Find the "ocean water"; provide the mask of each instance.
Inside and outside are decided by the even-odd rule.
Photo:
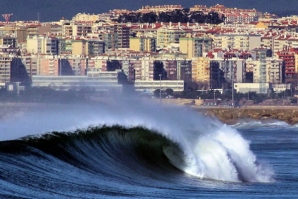
[[[226,125],[213,118],[208,118],[195,111],[185,107],[161,106],[157,104],[127,103],[122,104],[111,102],[107,104],[72,105],[62,105],[50,106],[42,111],[36,110],[21,112],[15,116],[0,120],[0,198],[183,198],[298,198],[298,130],[297,126],[291,126],[279,121],[244,121],[232,126]]]

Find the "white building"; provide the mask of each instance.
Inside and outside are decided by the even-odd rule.
[[[291,85],[289,82],[288,84],[284,83],[279,84],[265,83],[235,83],[234,86],[234,90],[235,88],[236,92],[242,93],[255,92],[259,94],[267,94],[269,90],[271,90],[276,93],[278,93],[291,89]]]
[[[71,90],[69,89],[79,90],[85,88],[89,88],[93,89],[97,91],[113,91],[122,92],[122,86],[123,85],[119,84],[118,85],[117,72],[113,71],[115,72],[108,72],[108,74],[104,74],[100,73],[96,74],[90,74],[87,76],[33,76],[32,79],[32,86],[35,87],[49,87],[56,90]],[[114,73],[116,74],[111,74]]]
[[[236,92],[241,93],[255,92],[259,94],[267,94],[270,87],[270,84],[268,83],[234,83],[234,90],[235,88]]]
[[[184,81],[182,80],[171,80],[173,81],[167,80],[158,81],[160,80],[153,81],[149,81],[137,80],[135,82],[135,89],[136,91],[145,92],[153,92],[158,89],[164,90],[168,89],[172,89],[175,92],[180,92],[184,90]]]

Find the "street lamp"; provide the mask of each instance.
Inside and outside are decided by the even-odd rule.
[[[161,80],[162,74],[159,74],[160,82],[160,94],[159,92],[160,104],[161,102]]]

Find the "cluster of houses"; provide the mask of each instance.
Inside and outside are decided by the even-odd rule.
[[[16,82],[26,85],[66,90],[75,87],[92,87],[99,90],[103,89],[109,85],[114,88],[124,83],[134,84],[137,91],[144,92],[152,92],[157,89],[165,89],[170,88],[177,92],[183,91],[187,82],[196,82],[201,90],[212,90],[216,89],[229,90],[233,89],[237,92],[249,92],[266,93],[270,90],[277,92],[281,92],[291,88],[291,83],[287,79],[295,77],[298,70],[298,16],[285,17],[279,18],[273,14],[259,12],[254,9],[243,9],[229,8],[218,4],[210,7],[199,5],[192,7],[190,11],[198,11],[203,13],[216,12],[225,16],[225,20],[222,24],[194,23],[190,22],[184,23],[161,22],[151,23],[118,23],[115,19],[124,13],[139,12],[162,12],[183,9],[181,5],[144,6],[137,11],[121,10],[112,10],[107,13],[97,14],[91,14],[79,13],[70,20],[62,18],[58,21],[49,22],[29,21],[12,21],[0,22],[0,86],[4,87],[7,83]],[[126,81],[120,81],[118,77],[123,77]]]

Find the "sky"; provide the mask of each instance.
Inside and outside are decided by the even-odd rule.
[[[70,19],[78,13],[91,13],[97,14],[106,12],[112,9],[120,9],[127,8],[125,9],[135,10],[145,5],[181,4],[184,7],[190,7],[194,5],[205,5],[210,6],[218,3],[223,4],[228,7],[247,8],[254,8],[260,11],[273,13],[284,16],[292,14],[298,14],[298,0],[245,0],[247,1],[239,0],[164,0],[147,0],[145,1],[129,0],[57,0],[0,0],[0,13],[13,13],[12,21],[19,20],[37,20],[39,14],[40,21],[57,21],[63,17]],[[0,18],[3,22],[4,19]]]

